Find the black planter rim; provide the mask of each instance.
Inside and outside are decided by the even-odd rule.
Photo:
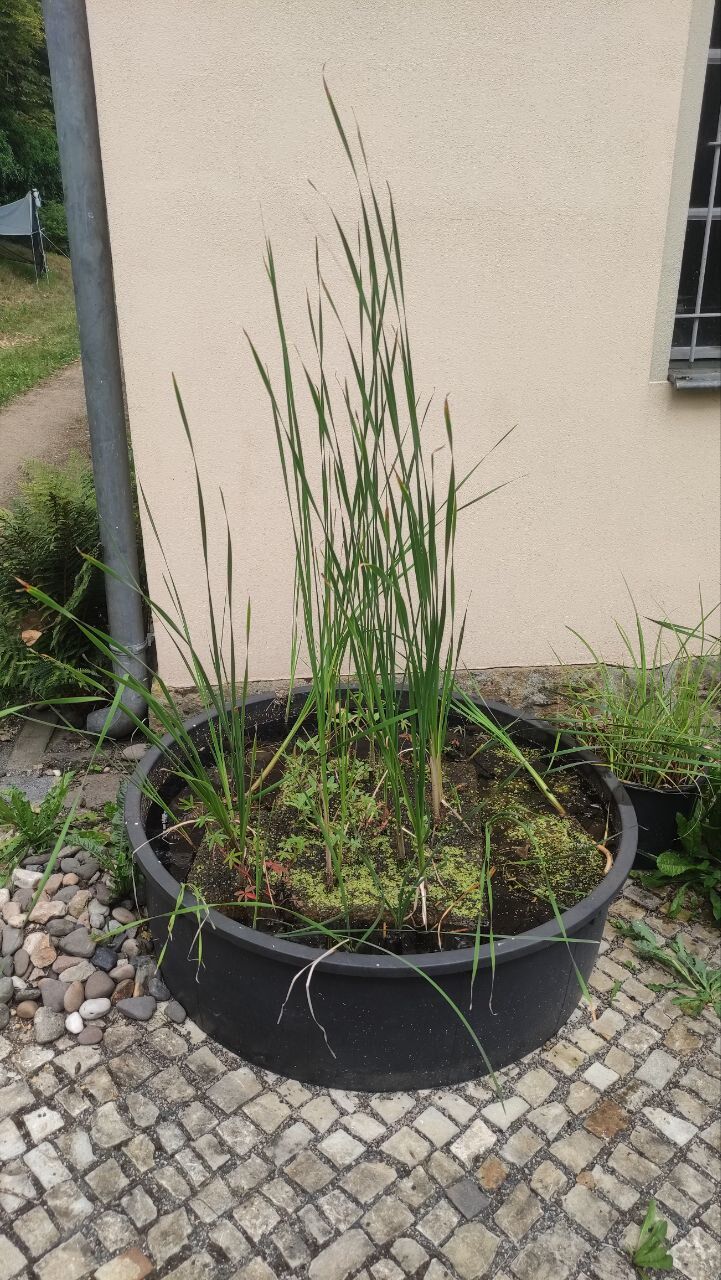
[[[510,938],[496,939],[493,950],[488,942],[480,946],[478,960],[479,969],[528,956],[557,938],[562,946],[564,934],[578,939],[578,932],[619,894],[633,865],[637,843],[637,823],[634,807],[621,781],[591,752],[578,747],[568,734],[559,734],[553,726],[525,714],[501,702],[472,697],[472,701],[491,714],[522,725],[529,733],[552,734],[565,750],[574,750],[576,763],[591,766],[616,806],[620,820],[617,851],[611,868],[591,894],[561,914],[563,933],[555,918],[534,929]],[[321,959],[324,973],[403,979],[415,979],[418,969],[435,980],[467,970],[472,961],[473,947],[449,952],[417,953],[406,959],[397,956],[357,954],[338,951],[328,955],[318,948],[286,940],[240,923],[211,908],[204,927],[241,950],[258,952],[296,969]],[[162,760],[164,749],[173,745],[172,735],[165,735],[158,747],[150,747],[136,767],[127,786],[124,805],[125,826],[135,860],[144,876],[155,884],[164,896],[175,902],[181,885],[164,867],[150,845],[142,816],[143,781]],[[277,703],[280,709],[286,700],[270,692],[247,696],[246,707]],[[184,722],[187,730],[200,729],[213,715],[202,711]],[[196,907],[197,901],[187,889],[180,905],[184,908]],[[309,691],[300,687],[294,691],[298,696]]]
[[[680,786],[658,787],[643,783],[628,781],[622,781],[622,786],[630,793],[646,792],[664,799],[674,796],[686,798],[696,795],[701,796],[704,775],[699,774],[694,782],[684,784]]]

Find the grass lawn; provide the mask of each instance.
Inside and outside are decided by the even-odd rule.
[[[69,260],[59,255],[48,255],[49,278],[36,283],[32,266],[0,260],[0,406],[78,356],[79,346]]]

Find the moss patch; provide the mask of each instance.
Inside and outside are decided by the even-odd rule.
[[[590,800],[579,775],[565,770],[554,777],[553,788],[570,814],[565,819],[552,810],[530,779],[500,750],[466,735],[457,738],[444,763],[444,785],[449,807],[441,824],[428,835],[424,878],[406,837],[407,857],[399,858],[397,832],[385,802],[381,774],[365,760],[352,758],[347,777],[335,781],[327,797],[335,863],[342,866],[342,875],[326,878],[326,850],[316,817],[321,803],[316,757],[305,743],[289,757],[280,783],[266,802],[256,828],[256,839],[265,864],[263,896],[271,894],[279,916],[297,927],[299,916],[322,923],[341,922],[346,929],[422,927],[424,908],[427,927],[455,934],[474,933],[480,916],[482,927],[500,933],[518,933],[553,917],[553,898],[563,910],[589,894],[602,878],[606,860],[597,843],[601,833],[587,831],[578,815],[588,817]],[[227,865],[220,851],[201,846],[190,877],[211,903],[245,897],[248,881]],[[535,764],[541,764],[541,753],[532,753]]]

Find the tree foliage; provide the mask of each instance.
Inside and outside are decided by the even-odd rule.
[[[38,188],[44,203],[55,206],[63,197],[48,64],[40,0],[3,0],[0,4],[0,204],[22,197],[30,188]]]

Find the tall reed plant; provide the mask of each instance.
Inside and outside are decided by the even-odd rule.
[[[334,722],[338,683],[345,665],[354,671],[363,730],[383,768],[384,782],[397,833],[399,858],[405,858],[408,838],[423,882],[430,829],[441,821],[444,804],[442,759],[465,620],[457,608],[454,560],[458,513],[488,495],[482,492],[462,501],[462,492],[481,462],[459,478],[456,471],[450,407],[444,402],[444,480],[423,430],[431,405],[422,406],[416,381],[406,309],[401,245],[392,193],[379,197],[370,174],[360,133],[350,140],[326,84],[329,106],[357,188],[359,225],[349,230],[332,214],[346,280],[354,299],[355,320],[349,323],[322,268],[317,245],[315,295],[306,305],[314,352],[313,362],[292,359],[272,244],[266,244],[266,268],[274,303],[283,378],[275,382],[255,345],[248,339],[270,404],[294,536],[297,611],[293,663],[301,634],[311,674],[325,788],[325,763],[339,744]],[[327,367],[327,330],[331,324],[347,355],[348,373],[339,390]],[[407,689],[407,706],[401,715],[399,688]],[[314,429],[301,423],[305,404]],[[323,798],[318,824],[324,829],[326,804]],[[327,873],[332,876],[332,850],[327,848]]]

